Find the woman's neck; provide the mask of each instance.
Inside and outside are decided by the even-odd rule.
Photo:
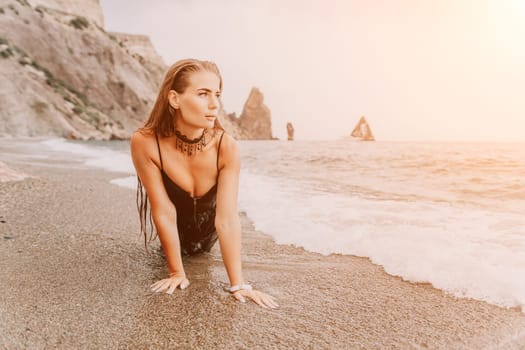
[[[204,128],[197,128],[184,123],[176,123],[176,130],[181,134],[185,136],[189,139],[191,140],[199,138],[203,134]]]

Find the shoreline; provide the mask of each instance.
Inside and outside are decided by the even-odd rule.
[[[116,174],[76,165],[69,168],[63,162],[58,167],[5,160],[6,166],[31,176],[20,181],[0,183],[0,233],[1,291],[0,312],[0,348],[219,348],[390,348],[519,349],[525,347],[525,315],[517,309],[507,309],[471,299],[457,299],[425,283],[412,283],[390,275],[367,258],[333,254],[327,256],[308,252],[301,248],[275,244],[269,236],[255,230],[247,217],[241,213],[243,232],[243,264],[245,278],[257,288],[276,296],[281,308],[273,311],[264,310],[252,303],[238,304],[223,289],[228,280],[216,245],[210,254],[184,260],[191,285],[186,291],[177,290],[172,296],[149,293],[149,285],[166,274],[166,265],[158,249],[158,239],[152,246],[153,253],[147,254],[139,234],[134,191],[108,183]]]

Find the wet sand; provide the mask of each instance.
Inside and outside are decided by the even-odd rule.
[[[0,182],[0,348],[11,349],[75,348],[170,349],[444,349],[525,349],[525,314],[516,309],[506,309],[478,301],[451,297],[427,284],[413,284],[389,275],[365,258],[337,255],[324,256],[293,247],[276,245],[269,237],[255,230],[246,216],[241,213],[243,228],[243,261],[245,278],[257,288],[274,295],[281,306],[276,310],[265,310],[252,303],[239,304],[222,289],[228,282],[217,246],[210,254],[184,260],[191,284],[186,291],[177,290],[173,295],[150,293],[148,286],[166,275],[166,267],[156,241],[151,254],[145,252],[142,238],[139,234],[134,192],[108,183],[116,174],[59,161],[50,166],[44,162],[3,160],[10,168],[34,176],[20,181]]]

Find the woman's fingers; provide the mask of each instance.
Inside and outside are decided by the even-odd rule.
[[[252,298],[252,300],[254,300],[257,304],[266,309],[268,309],[268,305],[267,307],[262,301],[260,297],[256,295],[255,294]]]
[[[252,291],[250,292],[254,295],[252,299],[258,304],[264,307],[271,308],[276,308],[279,306],[275,301],[273,297],[265,293],[258,291]]]
[[[172,278],[163,279],[154,283],[150,287],[153,292],[162,292],[166,291],[167,294],[172,294],[178,286],[181,289],[186,289],[189,285],[189,280],[184,277],[170,277]]]
[[[271,308],[277,308],[279,305],[275,302],[274,298],[267,294],[263,293],[262,292],[260,297],[263,303],[267,306]]]
[[[264,304],[267,308],[271,308],[273,309],[278,307],[278,305],[273,299],[272,301],[273,298],[267,294],[260,292],[256,292],[258,295],[258,297],[262,304]]]
[[[172,282],[169,286],[169,287],[166,292],[168,294],[172,294],[174,292],[178,285],[178,283],[174,281],[172,281]]]
[[[268,308],[262,301],[260,295],[259,297],[259,293],[256,291],[249,291],[249,296],[253,301],[259,305],[264,308]]]
[[[169,279],[163,279],[154,284],[151,289],[152,289],[153,292],[161,292],[167,288],[170,282]]]
[[[254,301],[255,303],[264,308],[271,308],[273,309],[279,306],[275,301],[273,297],[267,294],[258,291],[252,290],[241,290],[232,294],[237,300],[241,302],[246,302],[245,297],[247,297]]]
[[[161,281],[158,281],[154,283],[151,285],[150,284],[150,288],[153,290],[154,289],[159,285],[160,285],[163,280],[159,280]]]

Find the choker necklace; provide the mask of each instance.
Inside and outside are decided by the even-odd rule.
[[[197,152],[202,152],[206,145],[206,140],[205,136],[209,130],[204,129],[201,135],[194,139],[190,139],[186,136],[182,134],[177,130],[175,130],[175,134],[176,138],[175,143],[175,148],[188,155],[189,156],[193,156],[197,154]]]

